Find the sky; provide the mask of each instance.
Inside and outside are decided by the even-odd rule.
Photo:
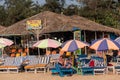
[[[72,4],[77,5],[81,7],[81,3],[80,5],[76,0],[66,0],[65,4],[67,5],[71,5]],[[34,2],[38,1],[40,5],[41,5],[45,4],[45,0],[33,0]],[[3,4],[4,2],[4,0],[0,0],[0,4]]]
[[[81,7],[81,3],[80,5],[76,0],[66,0],[65,4],[67,5],[71,5],[72,4],[77,5]],[[45,0],[35,0],[33,1],[38,1],[40,3],[38,4],[42,4],[41,5],[45,3]]]
[[[76,0],[66,0],[65,4],[68,5],[69,5],[73,4],[81,7],[83,5],[79,4]],[[45,0],[33,0],[34,2],[38,1],[40,5],[41,5],[45,4]],[[0,0],[0,4],[3,4],[4,2],[4,0]],[[115,0],[113,1],[117,1],[119,0]]]

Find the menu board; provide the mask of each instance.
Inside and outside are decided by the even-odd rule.
[[[28,20],[26,23],[26,27],[28,30],[31,29],[38,29],[42,27],[41,24],[41,20]]]

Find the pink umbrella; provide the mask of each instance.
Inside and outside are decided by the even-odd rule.
[[[0,44],[2,44],[6,46],[9,46],[13,44],[13,41],[10,40],[5,38],[0,38]]]
[[[13,44],[13,41],[10,40],[5,38],[0,38],[0,48],[2,48],[2,56],[3,58],[3,53],[4,47],[9,46]]]
[[[49,48],[47,47],[56,48],[62,45],[61,44],[61,43],[55,40],[51,39],[44,39],[42,40],[41,40],[37,42],[33,45],[33,47],[44,48]]]

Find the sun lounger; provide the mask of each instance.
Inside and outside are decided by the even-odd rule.
[[[92,66],[91,68],[89,65],[91,59],[82,59],[80,60],[81,64],[81,69],[80,67],[81,71],[81,74],[84,75],[93,75],[94,74],[94,70]]]
[[[14,73],[12,72],[17,73],[18,73],[21,65],[22,63],[22,58],[20,57],[15,57],[14,60],[13,64],[12,64],[7,67],[9,72],[12,73],[10,72]]]
[[[44,74],[48,68],[49,69],[48,65],[50,62],[50,56],[41,56],[37,58],[39,59],[38,63],[35,68],[36,68],[36,71],[39,72],[44,71]]]
[[[3,63],[4,64],[0,66],[0,73],[9,73],[8,67],[12,65],[14,61],[14,58],[12,57],[9,57],[5,58],[5,59]]]
[[[104,59],[100,57],[94,56],[92,56],[91,59],[92,60],[94,61],[94,68],[93,66],[94,70],[94,74],[105,74],[106,67],[104,63]]]
[[[24,67],[25,68],[25,72],[32,72],[36,73],[36,68],[35,70],[37,63],[38,65],[38,58],[37,57],[29,56],[28,60],[27,58],[28,62],[28,63],[29,64]]]
[[[52,64],[52,66],[55,66],[55,64],[58,60],[60,56],[60,54],[54,54],[50,55],[51,59],[50,60],[50,64]]]
[[[116,64],[115,69],[116,74],[119,74],[120,72],[120,58],[117,58],[117,64],[116,62],[117,66]]]

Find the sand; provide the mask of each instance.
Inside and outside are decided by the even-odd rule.
[[[85,76],[74,74],[73,76],[69,76],[68,78],[68,76],[62,77],[56,75],[54,76],[50,74],[52,73],[44,73],[46,74],[42,73],[35,73],[37,74],[33,73],[17,73],[19,74],[15,73],[0,73],[0,80],[120,80],[120,75],[115,74],[111,74],[99,75],[85,75]]]

